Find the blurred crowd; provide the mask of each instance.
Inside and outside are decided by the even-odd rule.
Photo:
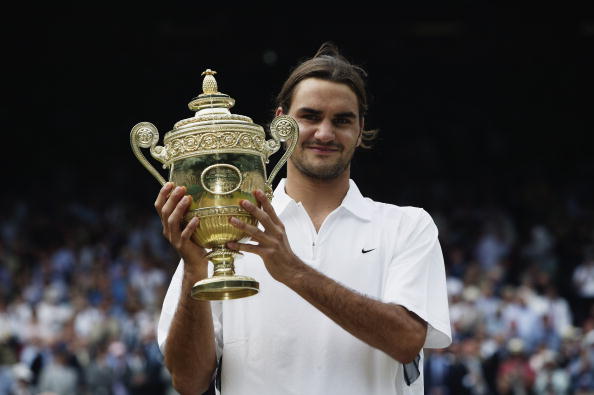
[[[436,217],[445,258],[453,344],[446,350],[426,350],[425,371],[426,394],[536,394],[540,395],[581,394],[594,394],[594,211],[581,206],[572,198],[558,204],[546,207],[539,215],[523,215],[492,206],[458,209]],[[534,206],[544,204],[532,201]]]
[[[148,205],[120,202],[115,205],[74,202],[57,205],[33,201],[5,202],[0,219],[0,394],[91,394],[95,395],[172,394],[171,382],[156,342],[156,326],[162,301],[178,258],[162,236],[160,222]],[[591,210],[569,201],[559,206],[550,208],[551,217],[520,219],[512,210],[489,206],[427,209],[438,225],[446,266],[451,319],[454,343],[446,350],[426,350],[424,363],[426,394],[594,394],[594,215]]]
[[[162,356],[156,342],[156,327],[162,302],[177,258],[162,236],[158,216],[147,208],[142,214],[136,209],[120,205],[103,209],[75,203],[55,208],[51,213],[23,202],[14,204],[1,220],[0,258],[0,394],[92,394],[97,395],[166,394],[170,389],[170,378],[162,362]]]

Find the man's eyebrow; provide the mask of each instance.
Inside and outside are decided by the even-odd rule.
[[[312,114],[317,115],[322,114],[322,111],[306,107],[301,107],[303,108],[299,108],[297,112]]]
[[[335,118],[356,118],[357,116],[354,112],[348,111],[349,112],[344,112],[335,114]]]
[[[310,108],[306,107],[302,107],[297,110],[297,112],[311,114],[315,115],[319,115],[323,113],[323,111],[317,110]],[[350,111],[346,111],[348,112],[343,112],[335,114],[333,118],[351,118],[355,119],[357,116],[354,112]]]

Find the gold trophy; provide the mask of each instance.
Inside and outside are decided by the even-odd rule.
[[[233,216],[251,225],[257,225],[257,220],[239,206],[240,200],[245,199],[260,205],[251,193],[256,189],[261,189],[272,200],[272,181],[295,148],[299,131],[298,126],[294,119],[284,115],[276,117],[270,125],[271,140],[266,140],[263,127],[254,123],[249,117],[232,113],[228,110],[236,103],[230,96],[219,92],[213,71],[207,68],[203,82],[203,93],[189,103],[187,107],[196,112],[194,117],[181,120],[164,137],[164,146],[158,146],[159,134],[156,126],[147,122],[138,123],[131,129],[130,140],[133,152],[144,167],[163,185],[166,181],[141,152],[140,148],[149,148],[152,157],[169,169],[169,180],[180,186],[185,186],[193,201],[184,219],[186,224],[194,217],[199,217],[200,223],[191,239],[197,244],[210,250],[206,257],[214,264],[213,276],[195,283],[191,293],[193,298],[201,300],[226,300],[250,296],[258,293],[259,285],[255,279],[235,274],[234,258],[239,252],[226,248],[227,241],[247,241],[249,236],[229,223],[229,218]],[[267,179],[265,165],[270,155],[278,151],[282,142],[286,142],[286,151]]]

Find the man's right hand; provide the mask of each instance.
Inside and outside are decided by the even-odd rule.
[[[206,253],[204,249],[192,241],[191,237],[199,225],[199,219],[195,216],[182,230],[183,219],[191,203],[192,199],[191,195],[185,195],[187,187],[179,186],[174,189],[174,182],[167,182],[160,191],[154,204],[155,208],[161,219],[163,230],[163,235],[178,252],[185,262],[193,264],[185,266],[194,267],[195,263],[206,265],[208,261],[205,257]]]

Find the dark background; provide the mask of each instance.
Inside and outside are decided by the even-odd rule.
[[[201,72],[207,67],[218,71],[219,89],[237,99],[233,112],[251,116],[257,124],[267,124],[272,116],[273,98],[294,64],[314,54],[322,42],[332,40],[350,60],[368,70],[371,104],[366,126],[382,130],[375,151],[358,153],[353,166],[353,177],[367,196],[383,201],[447,211],[460,206],[498,205],[521,213],[531,221],[548,210],[551,199],[573,196],[584,204],[591,205],[594,164],[593,114],[594,18],[591,6],[569,2],[549,8],[505,8],[486,1],[449,2],[445,4],[426,2],[382,8],[368,4],[347,5],[285,4],[240,7],[180,1],[157,5],[123,2],[119,4],[22,5],[20,10],[4,14],[5,86],[2,114],[7,127],[3,135],[6,184],[3,198],[9,201],[29,199],[49,207],[75,198],[104,204],[122,198],[150,208],[159,186],[134,158],[129,146],[129,131],[136,122],[151,121],[164,135],[176,121],[193,115],[185,105],[201,91]],[[555,191],[542,200],[537,194],[544,189]]]

